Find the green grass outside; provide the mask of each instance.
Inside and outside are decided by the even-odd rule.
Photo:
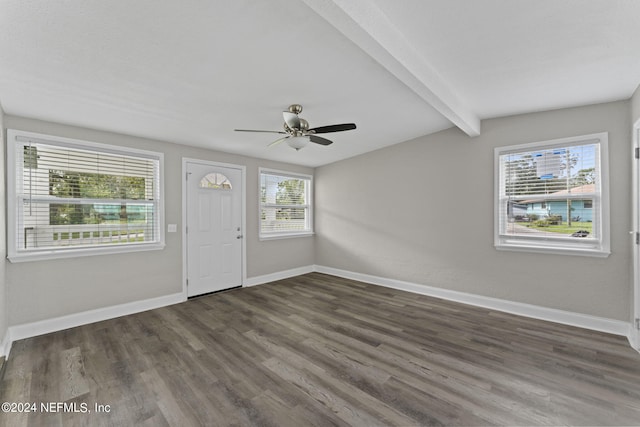
[[[557,225],[551,225],[543,226],[535,225],[534,223],[526,224],[528,228],[534,229],[542,231],[551,232],[570,235],[580,230],[584,230],[589,232],[591,235],[593,226],[592,222],[576,222],[572,221],[570,228],[566,222],[561,223]]]

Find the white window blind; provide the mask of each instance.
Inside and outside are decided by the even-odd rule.
[[[260,238],[298,236],[312,234],[311,177],[306,175],[298,175],[260,169]]]
[[[14,184],[10,196],[14,203],[11,220],[13,247],[9,255],[16,257],[38,254],[50,257],[66,253],[76,254],[86,250],[104,249],[112,252],[124,247],[141,249],[162,243],[161,212],[161,172],[162,154],[53,137],[11,131],[9,158],[13,165],[12,176]]]
[[[606,180],[607,133],[507,147],[496,148],[496,246],[500,249],[529,249],[537,251],[607,256],[609,252],[608,199]]]

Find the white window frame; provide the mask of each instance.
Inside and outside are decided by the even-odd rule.
[[[7,129],[7,234],[8,258],[11,263],[97,255],[157,250],[165,248],[164,219],[164,153],[149,151],[88,141],[23,131]],[[53,247],[25,251],[18,247],[18,240],[17,236],[20,216],[20,197],[17,193],[17,147],[28,141],[53,144],[63,147],[91,150],[119,155],[134,156],[155,159],[159,162],[157,197],[155,217],[159,234],[158,240],[151,242],[139,242],[128,244],[92,245]]]
[[[314,235],[313,206],[313,175],[295,173],[279,170],[264,168],[260,167],[258,175],[258,220],[259,240],[267,240],[288,238],[305,237]],[[265,232],[262,229],[261,212],[264,207],[283,207],[283,205],[269,205],[262,202],[261,197],[262,174],[275,175],[298,179],[303,179],[308,181],[308,202],[304,205],[293,205],[289,207],[302,207],[306,208],[308,214],[306,220],[309,225],[308,230],[302,231]]]
[[[608,149],[608,132],[593,134],[494,148],[494,244],[497,250],[503,250],[568,255],[606,257],[610,256],[610,231]],[[598,238],[590,241],[574,239],[551,239],[509,235],[505,231],[508,219],[502,213],[501,206],[507,199],[501,188],[501,170],[500,157],[506,154],[523,152],[588,143],[599,143],[599,165],[600,174],[598,196],[600,202],[593,205],[600,206],[600,213],[594,212],[596,219],[592,226],[598,230]]]

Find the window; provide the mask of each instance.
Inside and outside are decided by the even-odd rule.
[[[260,169],[260,239],[289,237],[310,235],[313,233],[312,220],[312,176],[302,175],[264,169]]]
[[[8,183],[9,259],[13,262],[140,250],[161,249],[164,243],[162,225],[162,154],[20,131],[8,130]]]
[[[210,173],[201,179],[199,185],[200,188],[214,189],[231,190],[232,188],[231,182],[229,180],[224,174],[218,173]]]
[[[609,256],[609,210],[607,176],[607,133],[596,134],[499,148],[495,149],[496,184],[495,231],[495,244],[497,249],[515,250],[578,255]]]

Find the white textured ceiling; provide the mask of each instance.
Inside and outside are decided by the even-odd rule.
[[[401,0],[230,0],[226,1],[112,0],[0,0],[0,101],[6,113],[311,166],[318,166],[457,125],[470,136],[481,132],[479,119],[629,98],[640,81],[640,0]],[[235,133],[234,128],[280,130],[283,122],[281,112],[291,103],[301,103],[311,127],[355,121],[358,130],[324,135],[335,142],[327,148],[313,144],[297,152],[284,144],[266,148],[278,135]]]

